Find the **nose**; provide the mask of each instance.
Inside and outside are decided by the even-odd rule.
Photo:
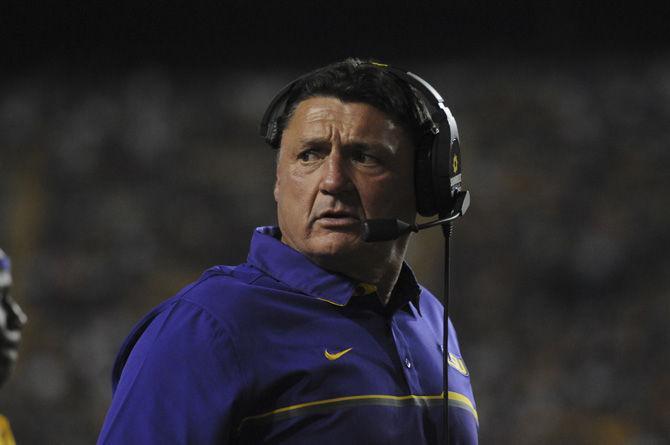
[[[320,185],[320,191],[325,194],[330,195],[336,195],[348,192],[354,190],[354,187],[346,160],[338,151],[333,150],[328,157],[326,161],[323,165],[323,174]]]

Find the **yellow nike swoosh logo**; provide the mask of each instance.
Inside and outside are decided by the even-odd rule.
[[[342,351],[335,353],[331,353],[326,350],[324,350],[324,354],[327,359],[331,361],[336,360],[340,358],[347,353],[353,349],[354,348],[349,348]]]

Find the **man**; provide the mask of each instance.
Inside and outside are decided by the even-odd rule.
[[[0,248],[0,387],[5,383],[12,371],[18,357],[18,349],[21,339],[21,330],[28,318],[11,296],[9,292],[12,283],[11,272],[11,266],[9,258]],[[14,445],[15,441],[7,419],[0,414],[0,445]]]
[[[351,59],[328,66],[299,79],[291,86],[272,144],[279,148],[274,191],[279,227],[259,227],[254,234],[247,262],[235,267],[217,266],[147,315],[133,330],[118,355],[113,374],[114,397],[98,443],[383,444],[438,443],[442,433],[443,394],[442,383],[442,306],[435,297],[417,283],[404,259],[409,237],[378,243],[365,243],[361,236],[361,222],[366,219],[396,217],[413,222],[417,208],[414,189],[414,150],[425,132],[428,115],[411,87],[378,65]],[[450,368],[450,435],[452,444],[477,444],[477,416],[466,370]],[[461,360],[455,333],[450,325],[449,352]]]

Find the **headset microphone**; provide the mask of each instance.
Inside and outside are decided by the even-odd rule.
[[[425,229],[436,226],[449,224],[466,213],[470,203],[470,195],[468,191],[459,191],[456,195],[454,206],[454,210],[447,216],[436,220],[421,224],[410,224],[398,219],[375,219],[365,220],[362,225],[362,237],[365,242],[373,242],[388,241],[396,239],[405,234],[411,232],[418,232]]]

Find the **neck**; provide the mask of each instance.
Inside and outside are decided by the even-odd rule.
[[[372,284],[377,287],[377,293],[383,305],[387,304],[397,281],[402,267],[409,239],[408,234],[400,239],[392,241],[390,245],[383,246],[381,242],[366,254],[372,252],[372,255],[359,254],[355,255],[349,254],[344,258],[322,257],[312,257],[311,259],[325,269],[342,274],[356,281]]]
[[[397,266],[392,269],[390,268],[388,269],[386,274],[376,283],[377,289],[377,294],[379,298],[383,305],[385,305],[389,302],[391,295],[399,276],[402,265],[401,261]]]

